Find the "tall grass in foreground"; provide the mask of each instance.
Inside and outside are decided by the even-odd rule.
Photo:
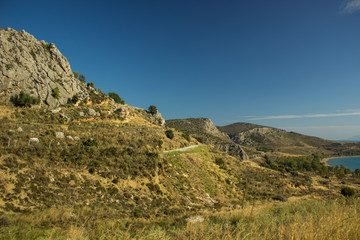
[[[100,220],[91,220],[91,216],[94,212],[82,210],[74,213],[70,210],[62,209],[44,211],[36,214],[26,215],[6,215],[0,218],[0,239],[123,239],[241,239],[327,239],[360,239],[360,199],[348,199],[350,200],[320,201],[310,200],[291,203],[279,203],[275,206],[271,205],[258,206],[253,209],[251,207],[239,210],[203,214],[204,222],[190,223],[174,218],[143,221],[129,219],[125,220],[106,219]]]

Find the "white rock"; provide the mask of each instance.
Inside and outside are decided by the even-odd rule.
[[[65,136],[63,132],[56,132],[55,135],[56,133],[56,138],[64,138]]]
[[[30,138],[29,140],[29,144],[34,143],[34,144],[38,144],[39,143],[39,139],[37,138]]]
[[[88,114],[91,116],[96,116],[97,114],[97,113],[94,109],[90,108],[88,108]]]
[[[58,113],[61,111],[61,108],[58,108],[50,110],[53,114]]]

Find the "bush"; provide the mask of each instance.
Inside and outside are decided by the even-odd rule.
[[[153,105],[151,105],[150,107],[149,105],[148,112],[151,113],[153,115],[157,114],[158,112],[157,107]]]
[[[189,134],[185,133],[184,134],[183,132],[182,137],[189,142],[191,141],[190,136]]]
[[[74,77],[77,79],[79,78],[80,73],[78,72],[73,72]]]
[[[281,201],[282,202],[286,202],[287,200],[288,199],[284,196],[280,195],[276,195],[271,198],[274,200]]]
[[[341,194],[346,197],[351,197],[355,196],[355,190],[349,187],[345,187],[341,189]]]
[[[76,94],[72,97],[71,101],[74,105],[75,104],[79,101],[78,95]]]
[[[22,91],[21,91],[19,95],[15,97],[15,99],[13,101],[16,106],[29,106],[33,104],[39,104],[40,102],[40,98],[38,97],[33,97],[28,94],[27,94]]]
[[[224,161],[222,158],[216,158],[215,161],[216,164],[220,166],[224,165],[225,162]]]
[[[201,143],[204,143],[204,139],[201,137],[195,137],[196,140]]]
[[[113,92],[109,92],[109,94],[108,94],[110,98],[115,99],[113,100],[117,103],[123,104],[125,103],[117,93]]]
[[[85,83],[86,81],[86,79],[84,75],[80,74],[78,78],[79,80]]]
[[[88,139],[85,141],[83,143],[84,146],[98,146],[98,142],[94,139],[90,138],[91,139]]]
[[[56,99],[58,99],[60,95],[59,90],[59,88],[57,87],[53,89],[52,90],[52,94],[51,95]]]
[[[87,84],[87,87],[91,87],[94,88],[94,84],[95,83],[91,82]]]
[[[43,46],[44,48],[49,51],[54,48],[54,45],[52,43],[48,43],[44,45],[43,43]]]
[[[173,139],[174,137],[174,132],[171,130],[166,130],[165,132],[166,136],[170,139]]]

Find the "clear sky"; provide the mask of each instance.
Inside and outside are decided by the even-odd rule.
[[[343,139],[360,134],[360,0],[216,0],[175,0],[77,1],[0,0],[0,28],[24,29],[38,39],[54,43],[70,62],[73,71],[78,71],[86,76],[87,82],[93,81],[96,87],[107,93],[111,91],[116,92],[130,105],[145,108],[155,104],[166,119],[197,117],[210,117],[216,125],[225,125],[236,122],[249,122],[276,127],[331,139]]]

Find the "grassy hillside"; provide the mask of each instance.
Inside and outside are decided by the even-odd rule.
[[[200,143],[194,138],[176,130],[167,128],[153,123],[152,115],[144,110],[125,105],[121,111],[114,110],[111,105],[74,106],[68,105],[58,109],[15,107],[10,104],[0,103],[0,239],[65,239],[69,237],[73,239],[150,238],[176,238],[183,239],[191,237],[201,239],[225,236],[237,237],[244,233],[241,229],[248,225],[240,225],[228,219],[227,215],[237,212],[250,211],[255,218],[255,213],[270,204],[306,198],[327,200],[342,198],[340,191],[344,186],[349,186],[359,191],[355,177],[351,174],[344,175],[340,180],[335,174],[323,177],[312,171],[299,171],[296,175],[291,171],[282,171],[280,165],[275,168],[263,167],[252,161],[241,161],[219,150],[213,146]],[[207,219],[199,225],[192,225],[188,218],[198,216]],[[191,145],[198,145],[185,151],[176,150]],[[220,227],[221,231],[213,232],[211,226]],[[351,212],[354,206],[347,206]]]

